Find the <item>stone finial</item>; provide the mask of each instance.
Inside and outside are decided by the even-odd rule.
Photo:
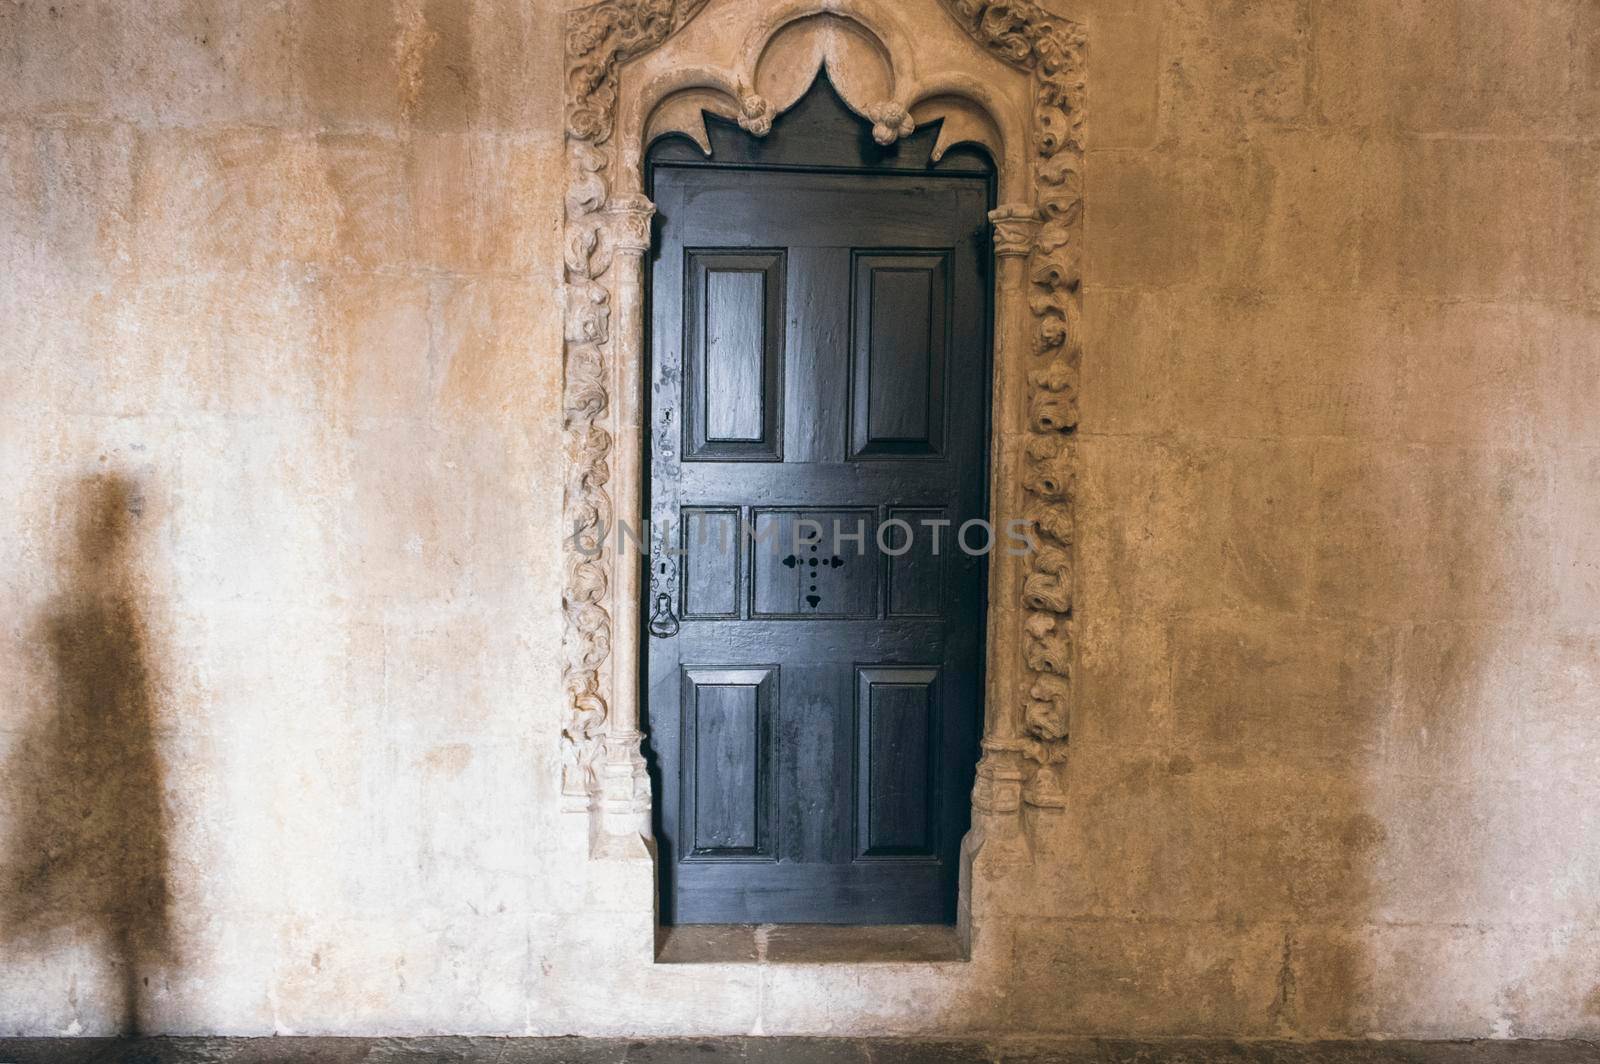
[[[770,132],[773,119],[771,104],[761,95],[741,86],[739,93],[740,114],[737,119],[738,126],[756,137],[764,137]]]
[[[915,130],[915,123],[903,104],[890,100],[867,107],[867,116],[873,123],[872,134],[876,143],[885,147],[894,143],[900,138],[909,135]]]

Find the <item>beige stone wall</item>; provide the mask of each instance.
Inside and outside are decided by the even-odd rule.
[[[1099,984],[1047,1022],[1306,1033],[1545,1034],[1600,1031],[1600,439],[1600,11],[1595,3],[1172,3],[1117,5],[1096,41],[1089,178],[1081,526],[1082,691],[1074,728],[1073,797],[1050,932],[1021,952]]]
[[[855,1031],[1498,1035],[1600,1034],[1600,379],[1600,15],[1589,0],[1242,4],[1211,0],[1089,0],[1091,99],[1080,501],[1081,677],[1067,812],[1046,828],[1037,867],[1002,884],[980,958],[967,966],[652,966],[636,881],[590,864],[556,808],[561,492],[558,319],[561,44],[552,0],[0,0],[0,966],[0,1033],[171,1031]]]
[[[559,641],[559,333],[551,300],[557,264],[561,40],[549,11],[523,0],[487,1],[0,2],[0,321],[4,535],[0,538],[3,704],[0,714],[0,1029],[103,1031],[128,995],[111,962],[132,955],[145,1025],[168,1029],[520,1028],[529,1011],[530,943],[554,906],[539,847],[553,833]],[[119,883],[123,861],[148,837],[164,839],[169,890]],[[82,512],[118,511],[121,558],[99,563],[73,532]],[[143,756],[132,769],[114,762],[131,734]]]

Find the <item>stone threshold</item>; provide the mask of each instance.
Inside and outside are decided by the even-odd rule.
[[[742,1037],[637,1039],[477,1037],[173,1037],[128,1039],[72,1038],[0,1038],[0,1062],[15,1064],[851,1064],[1600,1064],[1600,1047],[1593,1042],[1505,1040],[1462,1042],[1380,1041],[1353,1042],[1246,1042],[1219,1040],[1010,1039],[998,1040],[959,1040]]]
[[[800,964],[937,963],[963,962],[968,958],[955,928],[947,925],[876,925],[872,926],[810,925],[730,925],[663,926],[658,933],[656,961],[663,964]]]

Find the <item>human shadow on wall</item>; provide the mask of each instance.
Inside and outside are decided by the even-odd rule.
[[[0,935],[10,950],[32,942],[49,951],[62,935],[99,941],[115,978],[112,1007],[120,1009],[120,1032],[139,1034],[151,970],[172,961],[167,832],[163,804],[163,766],[154,726],[155,699],[147,644],[148,630],[138,596],[143,579],[136,557],[145,507],[139,486],[119,473],[88,477],[77,483],[62,523],[74,537],[62,556],[63,590],[37,623],[33,636],[48,658],[44,708],[15,751],[9,767],[21,807],[14,810],[0,897]]]

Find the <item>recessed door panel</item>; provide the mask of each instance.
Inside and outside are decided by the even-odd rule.
[[[689,507],[682,510],[680,516],[680,548],[682,552],[682,613],[685,620],[731,619],[739,616],[739,596],[741,569],[740,512],[737,508],[707,508]]]
[[[776,669],[686,668],[683,673],[684,729],[682,741],[684,781],[682,823],[687,829],[689,843],[684,859],[770,859],[773,855],[771,813],[771,717]]]
[[[935,733],[939,716],[936,695],[937,668],[863,667],[857,671],[856,842],[858,858],[926,858],[934,856],[938,781],[935,771]]]
[[[685,251],[684,346],[686,441],[684,460],[734,460],[775,461],[781,459],[781,390],[784,288],[783,251],[718,249]]]
[[[753,534],[748,537],[752,551],[753,618],[822,619],[869,618],[877,615],[877,551],[873,540],[877,512],[868,509],[832,510],[781,510],[757,508],[753,513]]]
[[[943,439],[945,351],[949,334],[946,256],[944,252],[883,254],[859,251],[853,256],[852,435],[855,456],[930,456],[940,454]]]

